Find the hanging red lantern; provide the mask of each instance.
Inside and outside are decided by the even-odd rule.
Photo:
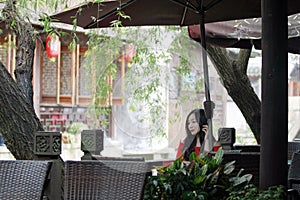
[[[47,38],[46,39],[46,52],[48,57],[50,58],[57,57],[59,52],[59,37],[57,35],[53,34],[49,34]]]
[[[133,57],[136,55],[136,49],[134,45],[130,43],[131,44],[126,44],[125,47],[125,54],[124,56],[125,62],[131,62]]]

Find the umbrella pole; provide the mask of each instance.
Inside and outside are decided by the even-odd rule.
[[[208,122],[208,140],[209,142],[208,147],[210,152],[213,148],[215,141],[215,139],[213,135],[213,128],[212,124],[213,110],[215,106],[215,104],[211,101],[210,94],[209,82],[208,67],[207,54],[206,50],[205,27],[205,14],[203,10],[199,10],[200,16],[200,29],[201,39],[202,51],[203,69],[204,73],[205,93],[206,100],[204,103],[204,108]],[[204,140],[204,142],[201,149],[202,154],[204,151],[205,145],[207,145]]]

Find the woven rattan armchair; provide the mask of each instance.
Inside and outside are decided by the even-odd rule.
[[[146,163],[142,161],[131,161],[109,160],[84,160],[80,161],[66,161],[64,164],[64,182],[63,193],[64,199],[73,200],[99,200],[97,199],[106,200],[137,200],[142,198],[144,183],[146,176]]]
[[[39,200],[43,198],[43,192],[46,180],[50,169],[51,163],[47,161],[19,160],[0,160],[0,200]]]
[[[292,141],[288,142],[288,160],[291,160],[294,152],[296,152],[300,150],[300,141]]]
[[[92,155],[92,160],[103,160],[118,161],[145,161],[144,157],[109,157],[98,155]]]
[[[296,195],[298,197],[294,199],[300,199],[300,152],[295,152],[292,157],[291,164],[289,168],[288,177],[288,186],[290,190],[295,190],[297,191]]]

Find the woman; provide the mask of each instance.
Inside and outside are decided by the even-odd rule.
[[[185,128],[187,135],[184,140],[180,142],[177,152],[176,158],[177,158],[181,157],[183,153],[184,155],[184,160],[189,160],[189,157],[192,152],[196,152],[197,155],[199,155],[201,146],[206,138],[205,136],[207,135],[208,129],[207,119],[205,113],[206,112],[202,109],[195,109],[188,114],[185,125]],[[218,149],[218,147],[214,147],[214,151]]]

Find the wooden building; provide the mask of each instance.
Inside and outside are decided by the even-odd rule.
[[[65,131],[68,125],[74,122],[81,122],[90,125],[92,124],[91,120],[86,115],[87,108],[91,102],[92,88],[89,84],[89,80],[84,65],[84,53],[88,50],[87,42],[89,37],[82,32],[77,32],[79,41],[75,48],[71,50],[68,47],[72,38],[68,34],[59,40],[58,56],[50,59],[46,52],[46,41],[47,35],[42,34],[36,41],[36,45],[33,70],[34,107],[37,115],[40,119],[43,125],[45,130],[58,131]],[[16,44],[16,38],[9,33],[4,33],[0,39],[0,60],[6,67],[13,77],[14,75],[16,50],[12,44]],[[118,78],[124,78],[125,69],[125,61],[122,55],[118,61]],[[117,96],[112,95],[107,106],[110,106],[123,103],[121,95]],[[108,136],[112,134],[110,126],[107,131]],[[112,84],[114,84],[114,80],[107,79]]]

